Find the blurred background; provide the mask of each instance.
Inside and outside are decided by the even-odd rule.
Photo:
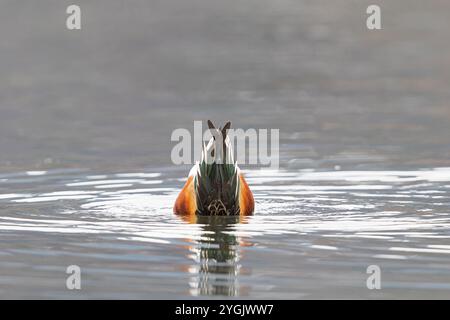
[[[330,168],[337,164],[344,168],[373,168],[450,165],[448,144],[450,135],[450,44],[448,40],[450,25],[450,2],[442,0],[423,1],[269,0],[200,0],[182,1],[178,0],[16,1],[1,0],[0,17],[0,171],[9,171],[74,167],[112,169],[140,168],[150,166],[170,166],[171,132],[180,127],[192,130],[193,120],[211,119],[220,123],[231,120],[235,128],[279,128],[281,136],[281,165],[290,168]],[[66,30],[66,7],[78,3],[82,12],[82,30]],[[367,30],[366,25],[366,7],[374,3],[381,7],[382,30]]]

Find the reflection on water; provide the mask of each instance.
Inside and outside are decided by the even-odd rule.
[[[195,262],[189,270],[193,275],[190,282],[190,293],[195,296],[202,295],[240,296],[240,288],[238,278],[241,267],[240,238],[230,233],[234,224],[239,223],[239,217],[198,217],[196,223],[200,224],[203,233],[200,239],[196,241],[189,248],[192,253],[189,255]]]
[[[310,170],[250,171],[246,174],[257,203],[255,215],[241,220],[233,217],[200,217],[194,221],[185,221],[172,213],[172,205],[182,183],[183,172],[162,170],[142,173],[101,173],[84,170],[62,170],[5,174],[0,177],[0,296],[38,298],[39,297],[154,298],[212,297],[219,296],[265,298],[346,298],[357,297],[394,298],[403,297],[448,298],[450,290],[450,212],[450,168],[434,168],[404,171],[314,171]],[[78,293],[68,292],[65,288],[65,267],[77,263],[84,271],[84,288]],[[383,290],[378,292],[368,291],[365,285],[367,265],[378,264],[383,272]]]

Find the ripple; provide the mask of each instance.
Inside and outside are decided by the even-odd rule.
[[[172,172],[98,173],[78,171],[50,171],[27,178],[27,173],[8,174],[2,184],[9,191],[0,195],[0,204],[5,208],[0,218],[1,239],[30,236],[46,242],[50,239],[80,238],[71,245],[76,247],[63,254],[81,258],[140,263],[151,261],[164,269],[171,265],[176,271],[152,271],[155,278],[177,278],[176,274],[189,274],[189,294],[194,296],[215,295],[244,295],[252,288],[257,291],[264,287],[261,283],[255,283],[250,274],[265,274],[271,288],[281,285],[280,278],[273,273],[272,269],[283,275],[289,283],[300,277],[304,286],[310,279],[299,275],[297,264],[304,267],[321,279],[346,265],[363,271],[375,259],[380,265],[393,264],[397,267],[416,265],[417,273],[424,274],[423,266],[432,264],[439,267],[434,273],[446,279],[444,268],[450,261],[450,246],[441,242],[450,240],[449,188],[450,168],[437,168],[412,171],[290,171],[250,170],[245,173],[256,200],[256,215],[236,220],[210,219],[183,220],[172,213],[173,203],[185,179]],[[14,250],[15,255],[42,256],[43,250],[30,244],[28,249]],[[135,275],[132,264],[125,270],[114,270],[108,265],[105,270],[112,273]],[[403,273],[402,277],[412,277],[403,287],[413,287],[417,277]],[[392,281],[385,284],[385,288],[399,286],[398,282]],[[427,288],[432,288],[431,282],[424,278],[421,283]],[[76,251],[85,246],[89,244],[89,251]],[[0,254],[14,252],[5,248]]]

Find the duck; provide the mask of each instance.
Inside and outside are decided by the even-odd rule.
[[[238,165],[234,160],[232,147],[230,139],[227,133],[231,126],[231,122],[227,122],[223,127],[216,128],[212,122],[208,119],[207,123],[212,136],[207,145],[203,144],[201,160],[196,162],[190,171],[187,180],[178,195],[173,208],[173,212],[178,215],[189,218],[194,218],[200,216],[249,216],[253,214],[255,206],[254,197]]]

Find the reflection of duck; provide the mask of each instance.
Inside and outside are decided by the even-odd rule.
[[[232,296],[245,295],[248,288],[239,284],[239,276],[243,270],[240,262],[241,256],[240,248],[245,244],[242,239],[232,234],[233,226],[241,221],[240,217],[213,217],[198,216],[196,222],[202,226],[202,236],[197,240],[193,240],[189,250],[195,254],[191,257],[197,262],[190,266],[188,271],[193,275],[190,281],[190,293],[195,296],[202,295],[215,295]]]
[[[254,201],[253,196],[239,168],[233,159],[233,153],[230,140],[227,135],[227,131],[230,127],[231,123],[227,122],[223,129],[216,129],[210,120],[208,120],[208,125],[213,136],[206,147],[204,145],[201,161],[195,164],[189,174],[188,180],[179,194],[174,206],[174,211],[176,214],[193,217],[196,215],[214,215],[218,216],[251,215],[254,209]]]

